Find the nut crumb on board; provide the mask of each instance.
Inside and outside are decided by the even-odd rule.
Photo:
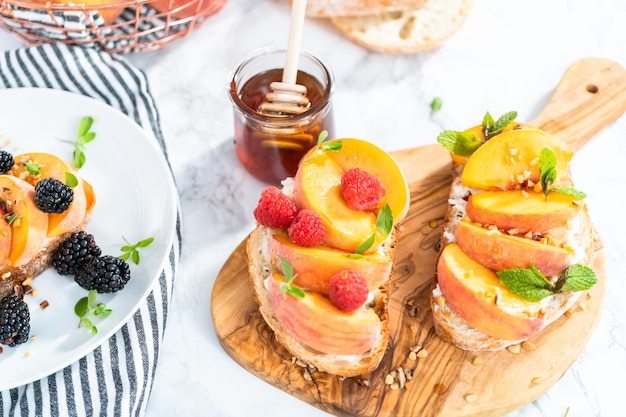
[[[385,380],[385,384],[392,390],[405,388],[406,384],[413,379],[413,370],[409,368],[398,367],[396,370],[392,371],[386,375]]]

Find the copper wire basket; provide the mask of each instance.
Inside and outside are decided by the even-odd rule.
[[[129,54],[154,50],[186,35],[206,22],[209,17],[220,11],[227,0],[90,0],[90,4],[52,3],[45,0],[0,0],[0,27],[13,33],[24,42],[31,45],[54,42],[86,46],[112,53]]]

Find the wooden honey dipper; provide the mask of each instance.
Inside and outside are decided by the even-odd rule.
[[[307,96],[307,88],[303,85],[296,84],[301,39],[306,7],[306,0],[293,0],[291,12],[290,28],[285,63],[282,76],[282,82],[272,82],[270,85],[271,92],[266,95],[265,100],[259,107],[260,111],[266,115],[279,116],[287,116],[301,113],[308,109],[310,105],[310,101]]]

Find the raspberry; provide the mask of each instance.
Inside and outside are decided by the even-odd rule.
[[[325,227],[321,219],[317,213],[311,210],[303,209],[298,213],[288,229],[288,234],[292,241],[300,246],[311,247],[320,243],[325,235]]]
[[[343,311],[348,312],[354,311],[364,304],[368,297],[367,281],[357,272],[353,270],[344,270],[330,277],[329,286],[329,297],[331,302],[338,308]]]
[[[375,208],[386,193],[385,189],[378,179],[369,173],[358,168],[352,168],[344,173],[341,180],[341,188],[343,196],[349,207],[355,210],[367,210]]]
[[[288,227],[292,223],[298,212],[298,208],[295,202],[277,188],[272,185],[263,190],[257,206],[254,211],[254,216],[258,223],[266,227],[275,228]]]

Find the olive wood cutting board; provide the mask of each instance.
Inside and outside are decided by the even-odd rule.
[[[429,304],[429,291],[435,268],[442,219],[446,210],[451,177],[449,155],[438,143],[392,153],[405,173],[411,193],[411,206],[402,226],[392,278],[389,307],[391,336],[384,358],[376,371],[360,378],[341,378],[321,372],[313,372],[308,379],[302,367],[292,362],[292,356],[276,341],[257,308],[248,279],[245,239],[227,260],[216,278],[212,292],[211,309],[216,333],[225,351],[245,369],[274,386],[318,408],[339,416],[424,417],[501,416],[525,405],[541,395],[565,373],[581,353],[594,330],[601,311],[607,279],[602,244],[598,238],[593,267],[600,280],[589,293],[582,295],[569,317],[563,316],[531,340],[536,349],[521,349],[517,354],[507,350],[481,353],[464,351],[441,341],[435,334]],[[626,110],[626,72],[618,63],[598,58],[589,58],[577,62],[569,68],[542,112],[530,124],[553,133],[578,150],[600,130],[618,119]],[[392,389],[384,383],[386,375],[399,367],[412,369],[413,377],[402,389]],[[413,360],[408,355],[415,345],[425,350]]]

